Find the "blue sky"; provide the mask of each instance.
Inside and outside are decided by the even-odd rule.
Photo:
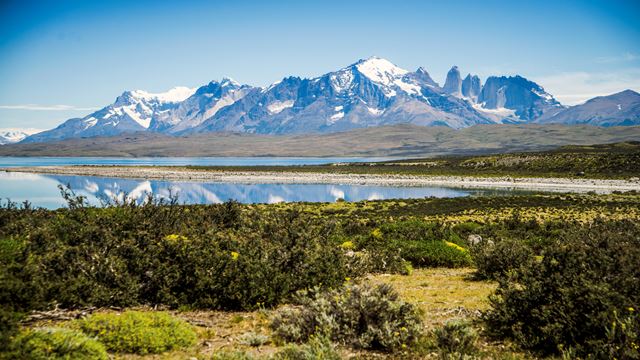
[[[461,1],[333,1],[119,1],[55,1],[3,0],[0,5],[0,128],[15,127],[50,128],[69,118],[88,114],[92,109],[109,104],[125,89],[139,89],[160,92],[179,85],[196,87],[227,75],[242,83],[265,86],[288,75],[311,77],[335,70],[372,55],[384,57],[401,67],[412,70],[423,65],[440,84],[448,69],[455,64],[465,73],[470,72],[482,76],[519,74],[538,82],[565,104],[574,104],[594,96],[612,93],[628,88],[640,91],[640,1]]]

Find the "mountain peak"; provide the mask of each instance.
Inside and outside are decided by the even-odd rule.
[[[165,92],[161,93],[151,93],[144,90],[125,91],[122,96],[126,97],[130,97],[136,100],[157,100],[161,102],[180,102],[184,100],[193,94],[197,89],[181,86],[177,86]]]
[[[399,67],[387,60],[376,56],[372,56],[365,60],[361,60],[354,64],[355,68],[366,77],[375,82],[387,85],[391,84],[395,79],[409,72]]]
[[[223,77],[220,83],[221,86],[227,86],[231,85],[236,86],[240,86],[240,84],[236,81],[230,77]]]

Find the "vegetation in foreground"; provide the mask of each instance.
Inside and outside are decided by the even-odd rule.
[[[192,166],[187,168],[214,171],[284,171],[359,174],[389,174],[422,175],[534,177],[584,178],[609,178],[626,179],[640,177],[640,142],[624,142],[620,143],[586,146],[564,146],[551,151],[488,155],[454,156],[368,163],[348,163],[333,165],[279,166]]]
[[[259,355],[251,349],[271,348],[266,357],[285,359],[362,356],[450,357],[471,356],[491,358],[508,356],[514,350],[527,357],[556,356],[635,358],[638,353],[638,326],[640,242],[640,196],[634,193],[605,195],[538,195],[486,198],[428,199],[321,204],[240,205],[232,202],[218,205],[184,206],[151,199],[143,205],[128,203],[105,208],[87,207],[83,200],[65,192],[70,208],[51,211],[9,204],[0,209],[0,299],[3,320],[2,337],[5,354],[55,349],[57,358],[74,357],[66,352],[81,350],[43,343],[30,333],[54,327],[76,332],[67,336],[84,342],[98,353],[102,346],[114,354],[168,352],[178,357],[193,354],[216,358],[251,358]],[[46,310],[57,306],[70,310],[100,307],[149,307],[165,309],[198,327],[161,313],[96,314],[82,320],[18,326],[17,321],[34,310]],[[236,344],[244,344],[246,354],[221,352],[224,346],[201,348],[221,329],[203,320],[214,310],[233,325],[236,311],[245,327]],[[435,267],[467,272],[455,290],[433,292],[434,276],[415,281]],[[174,344],[162,341],[169,338],[179,341]],[[137,339],[130,345],[121,339]]]

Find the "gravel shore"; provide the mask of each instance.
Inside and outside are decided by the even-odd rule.
[[[478,177],[448,176],[418,176],[404,175],[346,174],[292,172],[262,172],[258,171],[242,172],[191,170],[182,168],[160,167],[106,166],[51,166],[49,167],[21,167],[0,169],[2,171],[47,174],[74,175],[178,181],[235,183],[255,184],[260,183],[299,184],[335,184],[405,186],[439,186],[463,188],[507,189],[562,192],[583,192],[594,191],[600,193],[609,193],[613,191],[626,191],[633,190],[640,191],[640,179],[626,180],[543,178]]]

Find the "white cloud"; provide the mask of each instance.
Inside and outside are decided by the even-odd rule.
[[[597,63],[611,63],[632,62],[638,60],[640,60],[640,55],[627,52],[621,55],[617,56],[609,56],[596,58],[595,61]]]
[[[15,110],[24,110],[47,111],[88,111],[97,110],[97,107],[80,107],[69,105],[64,105],[60,104],[56,105],[50,105],[28,104],[20,104],[16,105],[0,105],[0,109]]]
[[[572,105],[578,104],[597,96],[609,95],[615,93],[628,89],[640,91],[640,68],[631,68],[613,72],[568,72],[533,78],[534,81],[540,84],[550,93],[563,104]]]

